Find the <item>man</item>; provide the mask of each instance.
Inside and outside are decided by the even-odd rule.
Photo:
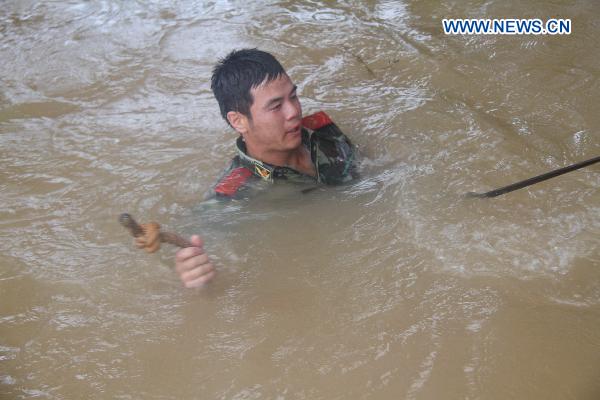
[[[253,181],[263,181],[272,182],[278,180],[332,184],[343,183],[356,177],[355,152],[350,142],[324,112],[318,113],[303,119],[301,105],[296,92],[297,89],[281,65],[271,54],[255,49],[245,49],[232,52],[216,65],[213,71],[211,87],[220,107],[221,114],[228,124],[240,134],[236,142],[238,154],[233,160],[230,167],[214,187],[214,195],[223,198],[235,198],[248,189]],[[193,235],[190,242],[196,247],[181,248],[176,254],[175,268],[186,288],[200,286],[213,278],[215,274],[215,268],[203,250],[203,242],[199,236]]]

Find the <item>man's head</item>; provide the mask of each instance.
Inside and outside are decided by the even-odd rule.
[[[275,57],[268,53],[257,49],[233,50],[214,67],[211,82],[211,88],[218,103],[222,117],[230,124],[226,114],[231,111],[238,112],[251,119],[250,108],[254,100],[251,93],[251,89],[276,79],[282,75],[286,75],[285,70]]]
[[[300,103],[296,93],[296,88],[281,65],[271,54],[255,49],[245,49],[232,52],[219,62],[213,70],[211,87],[220,107],[223,118],[244,138],[248,151],[251,155],[264,161],[270,159],[267,154],[284,153],[297,148],[301,143],[300,127],[302,115]]]

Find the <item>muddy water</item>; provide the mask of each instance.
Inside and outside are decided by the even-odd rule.
[[[336,6],[329,2],[179,2],[173,5],[126,2],[5,2],[0,13],[0,236],[0,398],[237,399],[440,399],[596,399],[600,397],[600,171],[597,165],[493,200],[464,199],[463,192],[488,190],[600,154],[599,5],[591,1],[484,2],[385,1]],[[208,83],[213,62],[232,49],[251,46],[275,53],[299,86],[305,113],[325,109],[363,152],[362,179],[350,186],[321,189],[304,194],[285,184],[248,201],[223,205],[201,204],[202,197],[232,156],[234,135],[221,120]],[[115,219],[123,210],[186,234],[201,233],[220,273],[213,284],[200,290],[184,290],[172,272],[173,248],[150,256],[135,250]],[[563,17],[573,19],[571,36],[444,36],[441,18]]]

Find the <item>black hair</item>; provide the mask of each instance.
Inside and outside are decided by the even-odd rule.
[[[211,81],[211,88],[218,103],[222,117],[228,122],[226,114],[230,111],[237,111],[251,119],[250,108],[253,103],[253,98],[250,91],[264,82],[269,82],[287,73],[274,56],[269,53],[254,48],[250,49],[235,50],[219,61],[213,70]]]

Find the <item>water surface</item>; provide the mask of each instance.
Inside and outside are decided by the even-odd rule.
[[[464,192],[489,190],[600,154],[599,9],[596,1],[487,2],[375,1],[336,5],[330,2],[151,2],[5,2],[0,13],[0,222],[0,398],[233,399],[335,399],[595,399],[600,397],[600,177],[597,165],[491,200],[465,199]],[[362,179],[348,186],[319,189],[303,195],[294,187],[279,186],[250,200],[218,206],[199,203],[234,154],[234,135],[221,119],[208,83],[214,62],[234,48],[258,47],[275,53],[298,85],[305,114],[325,109],[363,153]],[[185,234],[201,233],[220,273],[214,282],[201,290],[185,290],[172,271],[174,248],[149,256],[135,249],[116,217],[125,211]],[[442,18],[551,18],[571,18],[573,34],[566,36],[444,36]]]

